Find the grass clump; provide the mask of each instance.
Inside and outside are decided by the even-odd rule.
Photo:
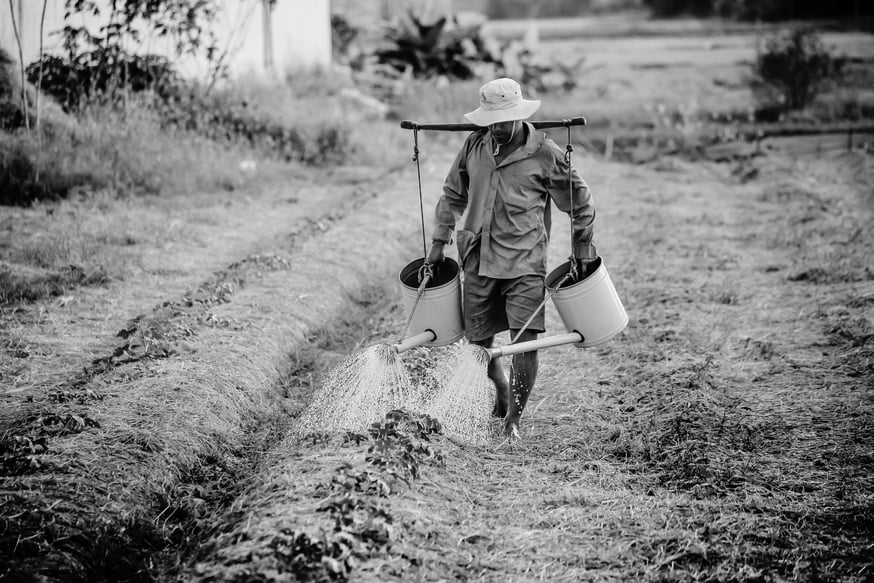
[[[49,126],[34,132],[0,133],[0,204],[11,206],[29,206],[37,202],[54,202],[68,198],[76,192],[93,192],[105,190],[117,197],[147,194],[177,194],[193,190],[232,190],[240,185],[238,165],[240,154],[188,133],[164,130],[155,113],[144,100],[121,108],[110,105],[93,105],[77,115],[76,120],[64,126]]]

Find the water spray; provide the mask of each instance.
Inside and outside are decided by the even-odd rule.
[[[413,130],[414,154],[419,182],[419,202],[421,217],[423,257],[410,262],[398,273],[407,320],[397,342],[379,344],[353,355],[333,371],[299,421],[299,431],[361,430],[384,416],[387,411],[407,406],[420,407],[428,414],[440,420],[446,433],[474,443],[486,443],[490,437],[495,394],[494,385],[487,375],[488,363],[493,359],[566,344],[587,347],[604,343],[627,327],[628,318],[600,258],[595,260],[586,274],[579,274],[572,247],[570,260],[553,271],[545,280],[548,291],[535,315],[551,298],[568,332],[524,342],[515,342],[533,320],[534,313],[508,345],[491,348],[462,344],[454,352],[454,358],[440,364],[435,373],[437,390],[421,395],[398,355],[417,347],[448,347],[464,336],[459,264],[447,257],[439,264],[429,264],[427,256],[418,138],[419,130],[472,131],[481,129],[471,124],[421,124],[403,121],[400,127]],[[570,170],[570,127],[586,124],[584,117],[558,121],[532,122],[535,128],[564,127],[568,130],[567,161]]]

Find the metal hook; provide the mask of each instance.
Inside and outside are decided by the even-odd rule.
[[[418,270],[418,280],[420,283],[426,280],[429,280],[433,278],[433,274],[432,265],[426,261]]]

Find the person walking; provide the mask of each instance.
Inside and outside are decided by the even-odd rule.
[[[544,310],[534,313],[544,300],[548,241],[551,227],[550,199],[572,219],[575,266],[581,279],[598,256],[593,240],[595,209],[589,186],[575,169],[569,176],[565,152],[550,138],[525,121],[539,109],[541,100],[524,99],[518,81],[503,77],[484,84],[479,90],[479,107],[464,116],[480,128],[466,138],[445,179],[442,195],[436,205],[432,242],[425,262],[438,266],[445,258],[445,246],[454,240],[463,274],[462,299],[466,338],[471,344],[492,348],[496,335],[507,330],[516,343],[532,340],[545,330]],[[521,419],[535,382],[538,368],[537,350],[512,356],[509,381],[498,358],[490,360],[487,374],[496,386],[496,404],[492,415],[503,418],[503,431],[510,440],[518,439]],[[530,324],[519,334],[533,314]]]

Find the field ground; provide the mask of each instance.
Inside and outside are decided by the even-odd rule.
[[[404,323],[395,273],[421,250],[415,170],[339,169],[329,175],[313,171],[259,192],[113,202],[90,199],[10,212],[0,223],[9,242],[29,224],[47,226],[30,248],[84,256],[109,239],[126,251],[113,279],[99,279],[48,299],[3,308],[0,330],[2,492],[0,573],[14,581],[267,581],[310,580],[399,581],[868,581],[874,579],[874,262],[874,173],[869,149],[765,150],[760,154],[721,162],[658,154],[637,165],[604,159],[596,147],[573,158],[594,189],[598,213],[597,244],[631,319],[626,333],[598,349],[554,348],[541,352],[541,370],[519,443],[475,446],[432,433],[425,425],[388,422],[365,435],[293,435],[294,420],[332,366],[345,356],[396,336]],[[736,54],[720,64],[706,60],[737,40],[685,37],[684,43],[712,43],[709,50],[676,52],[696,66],[635,68],[630,62],[614,92],[608,67],[599,67],[584,111],[591,121],[641,113],[643,92],[721,112],[749,106],[749,94],[739,85]],[[426,211],[433,204],[457,141],[421,139]],[[409,354],[410,371],[420,376],[445,354],[437,349]],[[565,260],[566,224],[558,218],[549,264]],[[618,59],[650,49],[617,39],[602,52]],[[563,330],[552,306],[547,309],[549,334]],[[725,76],[728,90],[709,93],[713,76]],[[840,37],[841,42],[870,44],[870,37]]]

